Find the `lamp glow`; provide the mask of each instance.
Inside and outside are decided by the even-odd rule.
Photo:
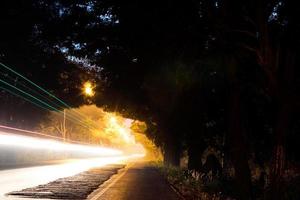
[[[93,89],[94,89],[94,88],[91,82],[87,81],[89,82],[85,82],[83,86],[83,91],[85,95],[90,97],[94,96],[95,93]]]

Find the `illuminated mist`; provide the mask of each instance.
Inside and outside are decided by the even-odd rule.
[[[67,140],[70,140],[93,144],[122,150],[126,154],[146,154],[149,159],[151,157],[156,158],[161,158],[161,153],[150,140],[146,137],[145,132],[147,128],[145,123],[135,120],[125,118],[118,114],[104,111],[102,108],[99,108],[94,105],[86,105],[78,108],[68,109],[65,110],[66,116],[65,134]],[[63,124],[63,115],[53,111],[47,117],[37,128],[37,131],[55,136],[62,137],[64,133]],[[73,116],[77,116],[76,120]]]

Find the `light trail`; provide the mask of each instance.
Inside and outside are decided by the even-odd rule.
[[[44,108],[44,106],[46,106],[45,110],[46,109],[50,111],[55,111],[59,113],[63,113],[63,111],[59,110],[61,108],[57,108],[53,106],[52,106],[46,102],[32,95],[9,83],[4,80],[0,79],[0,83],[2,83],[7,86],[16,90],[26,96],[18,95],[5,88],[1,87],[2,88],[9,92],[26,100],[33,104],[37,105],[40,107]],[[78,119],[75,117],[71,115],[72,116],[66,116],[72,121],[78,122],[76,123],[90,130],[92,129],[82,122],[82,121],[80,118]],[[34,101],[27,99],[30,98],[34,100]],[[40,102],[43,105],[41,106],[40,106]],[[38,102],[33,102],[36,101]]]
[[[71,176],[95,167],[100,167],[109,164],[125,163],[133,159],[137,159],[145,156],[145,151],[143,147],[138,146],[133,149],[124,146],[122,150],[100,146],[91,146],[91,144],[84,143],[67,139],[66,142],[62,142],[62,138],[42,133],[0,125],[0,147],[2,151],[0,153],[0,178],[0,199],[13,198],[5,196],[6,193],[50,182],[59,178]],[[77,111],[60,99],[22,75],[0,62],[0,67],[4,68],[4,72],[0,72],[0,88],[35,105],[40,108],[50,111],[57,115],[66,113],[62,111],[69,107],[70,111],[65,117],[76,124],[93,131],[102,128],[98,124],[87,116]],[[116,130],[124,141],[129,143],[132,139],[123,127],[116,122],[113,125],[117,128]],[[90,83],[87,83],[84,91],[87,96],[94,96],[93,90],[94,86]]]
[[[8,79],[15,84],[19,85],[32,92],[31,95],[34,96],[33,94],[37,95],[39,97],[35,97],[40,100],[40,101],[36,102],[36,100],[29,96],[30,92],[25,92],[23,88],[23,90],[15,86],[13,87],[9,85],[9,83],[3,80],[1,82],[5,85],[9,87],[22,93],[23,95],[17,93],[12,91],[12,90],[2,86],[0,86],[0,89],[2,89],[10,93],[15,96],[19,97],[41,108],[49,111],[53,111],[53,109],[49,109],[48,107],[50,106],[55,108],[57,108],[57,115],[63,114],[63,109],[65,109],[66,108],[60,105],[59,105],[52,100],[48,97],[43,95],[31,88],[20,82],[19,81],[15,82],[14,78],[6,74],[0,72],[0,74],[4,77]],[[77,121],[79,122],[81,126],[86,127],[82,124],[87,117],[78,112],[72,111],[72,109],[70,109],[69,113],[66,114],[66,118],[71,121]],[[46,108],[44,104],[48,104]],[[41,104],[41,101],[44,102],[45,103]],[[85,128],[87,128],[91,130],[91,128],[87,127]],[[71,113],[70,112],[75,112],[75,114]],[[70,108],[72,107],[67,107]]]
[[[21,74],[17,72],[11,68],[4,64],[0,62],[0,67],[2,67],[12,73],[16,75],[22,79],[29,83],[39,90],[42,91],[42,94],[38,94],[38,97],[39,96],[48,101],[49,101],[56,106],[58,106],[58,108],[56,108],[53,106],[50,107],[52,107],[58,110],[59,114],[63,112],[59,110],[62,109],[67,108],[71,109],[71,106],[70,106],[66,103],[57,97],[38,85],[33,82]],[[77,114],[72,114],[71,112],[70,117],[73,118],[79,118],[79,124],[80,122],[81,124],[81,118],[87,119],[85,118],[88,118],[84,115],[76,111],[73,111]],[[63,106],[60,106],[51,100],[47,97],[46,97],[43,95],[44,94],[45,94],[52,98],[61,104]],[[28,87],[21,83],[24,87],[34,92],[34,93],[38,93],[33,89]],[[34,97],[34,99],[36,99],[43,104],[45,103],[40,99]],[[24,93],[24,91],[19,89],[20,88],[14,88],[16,89],[23,93]],[[97,127],[95,124],[95,123],[92,124],[93,128]],[[37,105],[37,104],[29,100],[29,102],[33,103],[33,104]],[[21,97],[28,101],[28,99],[27,99],[22,96]],[[6,85],[11,86],[4,82],[2,82]],[[5,77],[9,77],[10,76],[6,74]],[[47,105],[45,106],[50,106],[50,104],[46,103]],[[13,92],[9,91],[9,92],[13,94]],[[88,127],[86,128],[90,129],[92,128]],[[18,96],[20,97],[20,95],[15,95]],[[40,107],[39,104],[38,107]],[[9,89],[4,89],[7,90]],[[67,118],[69,117],[68,115]],[[78,119],[74,119],[77,120],[78,120]]]
[[[0,125],[0,145],[15,146],[23,147],[33,149],[44,149],[65,152],[91,153],[100,156],[112,156],[121,155],[124,153],[119,150],[103,147],[89,146],[75,141],[67,140],[67,142],[76,143],[78,144],[69,144],[58,141],[62,138],[41,133],[12,128],[11,127],[9,132],[14,134],[7,134],[6,130],[2,131],[3,128],[9,128]],[[0,67],[4,69],[5,73],[0,74],[4,79],[4,80],[0,78],[0,87],[14,95],[22,98],[43,109],[51,111],[56,111],[55,114],[63,114],[62,109],[68,108],[72,108],[68,104],[63,101],[49,92],[21,74],[15,71],[11,68],[0,62]],[[83,127],[93,131],[99,128],[93,120],[89,120],[87,116],[75,110],[70,109],[71,113],[65,116],[71,121]],[[127,143],[130,139],[123,128],[119,126],[118,132]],[[88,94],[92,94],[92,85],[86,85],[88,90],[84,91]],[[27,134],[27,136],[16,135],[14,131],[20,131]],[[30,135],[46,137],[49,139],[44,139],[32,137],[28,137]],[[10,76],[9,74],[14,74],[15,78]],[[22,83],[17,79],[22,79]],[[86,123],[83,121],[88,121],[91,123]]]
[[[51,97],[55,99],[61,103],[65,106],[70,107],[69,105],[68,105],[64,102],[52,94],[50,93],[46,90],[33,82],[24,76],[19,73],[15,71],[11,68],[7,66],[0,62],[0,66],[4,67],[4,68],[20,77],[28,82],[42,91]]]
[[[126,155],[121,151],[113,148],[95,147],[85,145],[64,143],[55,140],[38,138],[14,134],[9,132],[14,132],[35,135],[48,136],[41,133],[3,126],[0,126],[0,147],[7,149],[19,149],[14,147],[20,147],[20,149],[15,151],[24,151],[25,148],[33,152],[48,152],[46,150],[50,150],[65,153],[71,152],[72,155],[85,153],[84,154],[88,157],[96,156],[96,158],[76,159],[68,159],[60,160],[61,164],[54,164],[41,166],[28,167],[13,169],[0,170],[0,199],[15,199],[12,197],[6,196],[7,193],[47,183],[65,177],[72,176],[81,172],[89,170],[90,168],[101,167],[110,164],[118,164],[125,163],[129,161],[144,157],[144,152]]]
[[[83,153],[87,153],[99,156],[118,156],[123,154],[122,151],[110,148],[102,147],[94,147],[85,145],[73,144],[69,144],[53,140],[47,139],[40,139],[32,137],[24,136],[9,134],[0,131],[0,145],[6,145],[12,147],[23,147],[33,149],[40,149],[65,152]]]
[[[56,136],[51,135],[37,132],[33,131],[26,130],[17,128],[11,127],[0,125],[0,133],[2,128],[4,131],[1,132],[9,131],[9,132],[13,131],[13,134],[17,132],[18,133],[24,133],[32,135],[45,137],[61,141],[63,140],[63,138]],[[64,140],[65,141],[72,143],[75,143],[85,145],[90,145],[90,144],[82,142],[75,141],[73,140],[67,139],[65,140]]]
[[[1,79],[0,78],[0,82],[20,92],[33,99],[39,102],[53,110],[60,112],[59,111],[59,110],[48,104],[41,100],[26,92],[22,90],[7,82]]]

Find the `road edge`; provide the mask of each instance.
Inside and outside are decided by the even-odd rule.
[[[98,188],[88,195],[87,200],[96,200],[98,199],[109,189],[118,181],[126,174],[129,168],[133,166],[133,163],[128,163],[130,164],[125,164],[127,165],[123,168],[118,170],[118,172],[112,176],[107,180],[100,185],[99,186]]]

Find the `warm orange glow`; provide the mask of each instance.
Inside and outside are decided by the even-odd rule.
[[[83,86],[83,91],[86,96],[91,96],[89,97],[94,96],[95,93],[93,89],[94,89],[94,88],[91,82],[87,81],[89,82],[85,82]]]
[[[118,121],[116,117],[112,115],[111,117],[110,115],[109,121],[110,125],[109,126],[110,130],[114,132],[119,135],[119,136],[125,143],[130,144],[135,144],[135,142],[134,137],[133,137],[131,132],[130,127],[126,127],[123,122],[123,124],[119,122]]]
[[[110,119],[110,123],[112,124],[116,124],[117,122],[116,118],[113,116],[111,116]]]
[[[146,157],[149,158],[161,159],[161,153],[160,151],[151,140],[149,140],[145,134],[147,127],[145,123],[140,121],[127,118],[125,118],[121,115],[115,112],[108,112],[94,105],[86,105],[78,108],[69,109],[67,113],[80,113],[81,117],[80,120],[87,126],[91,128],[89,129],[85,128],[77,124],[77,121],[67,119],[67,125],[68,139],[101,145],[102,146],[116,148],[130,154],[134,153],[143,154],[147,153]],[[41,127],[45,127],[38,131],[50,134],[55,133],[57,125],[62,120],[60,116],[53,112],[49,120],[44,122]]]

